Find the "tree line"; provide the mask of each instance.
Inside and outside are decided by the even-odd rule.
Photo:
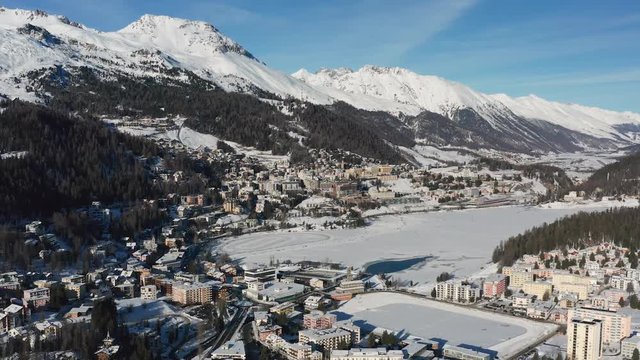
[[[598,170],[593,174],[582,184],[577,188],[593,195],[601,196],[636,195],[640,194],[640,152],[625,157],[613,163],[606,165]]]
[[[178,115],[186,117],[185,125],[197,131],[210,134],[261,150],[269,150],[276,154],[294,153],[295,161],[308,161],[308,151],[287,133],[291,131],[300,132],[297,121],[307,130],[305,145],[315,148],[342,149],[384,161],[399,162],[404,160],[395,149],[384,141],[412,147],[413,139],[409,129],[398,127],[402,123],[391,115],[358,110],[343,102],[329,107],[300,102],[292,99],[285,100],[286,105],[298,110],[292,115],[286,115],[271,104],[251,95],[223,91],[214,84],[183,70],[189,80],[183,81],[145,77],[137,78],[115,75],[109,80],[92,69],[81,67],[67,70],[60,68],[55,71],[39,70],[30,75],[33,79],[40,79],[43,89],[49,93],[48,104],[51,108],[94,115],[106,115],[138,117],[142,116],[159,117]],[[262,98],[278,99],[274,94],[259,94]]]
[[[23,156],[0,159],[0,212],[0,220],[18,217],[37,216],[46,216],[57,210],[88,205],[92,201],[99,200],[107,203],[120,202],[130,202],[152,196],[172,192],[187,193],[202,190],[219,183],[220,174],[224,171],[224,164],[211,164],[191,159],[185,154],[174,154],[160,148],[151,141],[115,131],[100,121],[89,118],[72,117],[46,107],[16,101],[6,104],[0,115],[0,153],[23,152]],[[186,181],[180,184],[153,181],[155,176],[151,168],[154,159],[161,159],[167,169],[186,172],[184,177],[198,179],[194,182]]]
[[[545,251],[569,247],[582,247],[598,244],[603,241],[611,241],[621,246],[628,247],[634,252],[640,247],[640,208],[623,208],[611,209],[601,212],[583,212],[562,218],[550,223],[535,227],[500,243],[493,252],[492,260],[506,266],[512,265],[516,260],[526,254],[538,254]]]
[[[564,170],[554,166],[542,164],[514,164],[509,161],[482,157],[471,162],[474,164],[485,164],[491,171],[504,170],[517,170],[521,171],[523,176],[541,181],[542,183],[551,187],[551,190],[544,196],[545,200],[550,200],[559,198],[575,188],[573,183]]]

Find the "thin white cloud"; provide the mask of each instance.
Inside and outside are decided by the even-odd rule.
[[[627,83],[640,82],[640,69],[625,69],[606,73],[593,74],[591,73],[576,73],[558,74],[536,77],[522,83],[523,85],[532,86],[565,86],[588,85],[611,84]]]
[[[341,42],[355,44],[359,49],[378,52],[390,59],[398,58],[410,50],[425,43],[441,32],[445,30],[477,2],[473,0],[467,0],[457,1],[440,0],[420,3],[398,2],[380,4],[372,6],[372,2],[365,2],[366,6],[351,19],[346,19],[346,24],[350,31],[344,33]]]
[[[340,66],[372,64],[381,65],[399,65],[408,52],[430,42],[439,34],[449,28],[478,2],[477,0],[462,0],[456,1],[440,0],[416,2],[412,1],[359,0],[342,2],[340,7],[330,9],[318,6],[294,19],[280,19],[289,27],[298,27],[300,31],[295,31],[282,34],[282,40],[291,51],[284,52],[279,49],[267,49],[261,56],[269,63],[290,65],[296,67],[285,70],[295,71],[302,66],[312,69],[323,66],[333,67]]]

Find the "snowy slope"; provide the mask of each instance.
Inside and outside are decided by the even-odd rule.
[[[179,19],[163,16],[145,15],[135,22],[116,32],[102,32],[74,23],[63,17],[52,15],[39,11],[15,10],[0,7],[0,92],[12,97],[34,99],[34,94],[27,92],[28,85],[18,82],[30,71],[57,65],[76,66],[87,66],[106,71],[116,71],[138,76],[159,76],[174,68],[186,69],[230,91],[246,91],[254,87],[285,97],[289,96],[302,97],[315,103],[328,104],[334,101],[331,97],[288,75],[268,67],[235,42],[222,34],[214,27],[204,22]]]
[[[186,81],[190,72],[228,91],[257,93],[261,90],[273,93],[283,98],[292,97],[318,104],[327,104],[343,101],[358,108],[412,116],[429,112],[442,115],[456,123],[431,122],[440,127],[439,141],[449,144],[458,139],[455,145],[487,147],[487,144],[513,151],[573,151],[577,149],[618,147],[640,142],[640,114],[622,113],[576,105],[551,102],[534,96],[515,98],[500,94],[494,95],[483,94],[464,85],[434,76],[420,75],[405,69],[366,66],[356,71],[345,69],[323,69],[315,73],[301,70],[291,75],[269,68],[240,45],[207,23],[162,16],[145,15],[135,22],[116,32],[102,32],[71,21],[66,18],[38,11],[14,10],[0,7],[0,96],[36,101],[44,95],[37,78],[45,74],[42,69],[54,71],[85,66],[100,71],[105,77],[114,74],[131,76],[172,77]],[[435,129],[430,122],[414,135],[429,143]],[[420,121],[427,124],[424,119],[414,122],[417,130]],[[511,139],[510,143],[505,143],[499,139]]]
[[[504,94],[490,95],[478,92],[464,85],[434,76],[420,75],[402,68],[389,68],[367,65],[356,71],[342,68],[338,69],[322,69],[313,74],[303,69],[293,74],[293,76],[315,86],[325,89],[330,88],[354,95],[361,94],[387,100],[392,100],[408,107],[413,107],[418,111],[425,110],[454,118],[457,111],[465,108],[474,110],[495,127],[499,128],[504,119],[512,119],[523,118],[529,120],[541,120],[585,134],[601,138],[634,141],[634,137],[617,130],[615,125],[630,124],[640,124],[640,114],[627,112],[622,113],[590,107],[548,101],[535,96],[512,98]],[[353,106],[366,108],[366,104],[353,102]]]
[[[629,112],[617,112],[594,107],[590,107],[574,104],[568,104],[549,101],[533,95],[522,97],[512,98],[503,94],[498,94],[491,97],[503,104],[516,114],[531,119],[536,119],[545,120],[569,129],[593,135],[599,137],[611,138],[619,133],[615,128],[616,125],[631,124],[640,124],[640,114]]]
[[[293,76],[311,84],[325,88],[335,88],[350,94],[362,94],[389,100],[403,104],[414,109],[411,115],[415,115],[423,110],[442,114],[451,117],[451,111],[459,108],[472,107],[489,102],[490,98],[463,85],[434,76],[423,76],[401,68],[387,68],[368,65],[356,71],[343,68],[334,70],[330,69],[322,69],[313,74],[303,69],[293,74]]]

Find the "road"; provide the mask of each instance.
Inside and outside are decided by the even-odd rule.
[[[213,351],[221,346],[225,343],[233,338],[245,321],[249,312],[249,308],[243,307],[238,310],[230,321],[226,325],[222,332],[216,337],[212,337],[204,341],[200,347],[206,347],[202,354],[194,356],[193,359],[201,360],[208,359]]]

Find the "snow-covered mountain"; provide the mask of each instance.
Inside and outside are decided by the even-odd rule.
[[[321,69],[314,74],[302,69],[292,75],[297,78],[322,89],[336,89],[351,95],[361,94],[382,99],[391,100],[404,105],[408,114],[413,115],[422,110],[440,114],[453,119],[458,111],[464,109],[472,109],[497,128],[504,119],[512,118],[517,121],[524,120],[542,120],[578,132],[600,138],[624,141],[639,141],[636,134],[626,133],[623,129],[626,124],[640,124],[640,114],[628,112],[615,112],[592,107],[548,101],[533,95],[515,98],[503,94],[489,95],[478,92],[462,84],[434,76],[420,75],[403,68],[389,68],[367,65],[356,71],[344,68],[336,69]],[[353,102],[352,105],[363,108],[367,105]],[[346,98],[340,98],[338,93],[333,93],[334,97],[349,102]]]
[[[345,69],[323,69],[315,73],[301,70],[291,75],[270,68],[237,43],[208,23],[161,16],[145,15],[119,31],[102,32],[71,21],[65,17],[34,11],[0,8],[0,96],[38,101],[49,95],[41,85],[43,78],[57,72],[81,68],[93,69],[107,79],[111,76],[170,78],[187,83],[194,75],[226,91],[257,94],[271,93],[283,98],[295,98],[324,106],[341,101],[363,110],[385,112],[399,116],[418,141],[431,144],[495,148],[508,151],[572,151],[587,148],[608,148],[640,143],[640,114],[622,113],[576,105],[551,102],[534,96],[512,98],[506,95],[489,95],[478,92],[464,85],[434,76],[419,75],[405,69],[366,66],[356,71]]]
[[[332,98],[286,74],[270,68],[258,60],[240,45],[222,34],[213,26],[204,22],[179,19],[163,16],[145,15],[135,22],[116,32],[101,32],[70,21],[65,17],[48,14],[44,12],[0,8],[0,92],[13,97],[35,99],[35,94],[31,92],[31,85],[23,81],[31,71],[55,66],[88,67],[108,72],[116,71],[136,76],[167,76],[170,69],[182,69],[190,71],[206,80],[212,81],[227,91],[246,91],[253,86],[283,97],[290,96],[302,97],[316,103],[325,104],[333,102]]]

